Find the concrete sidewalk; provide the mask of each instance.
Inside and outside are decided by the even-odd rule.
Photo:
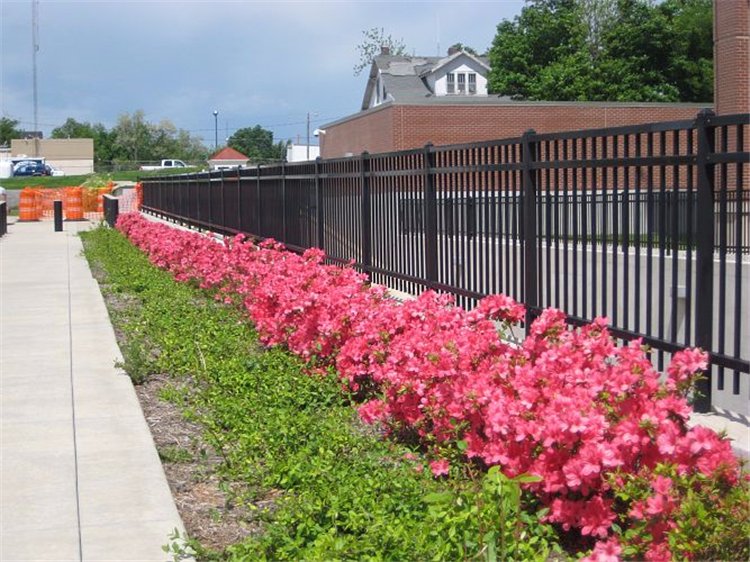
[[[0,469],[0,560],[154,561],[171,559],[161,550],[175,527],[184,533],[150,433],[129,378],[113,366],[120,354],[98,285],[92,277],[76,232],[91,226],[88,222],[64,224],[65,233],[54,233],[52,222],[11,224],[7,235],[0,239],[0,396],[1,400]]]

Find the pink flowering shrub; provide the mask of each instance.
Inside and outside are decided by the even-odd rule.
[[[436,476],[447,475],[457,454],[485,467],[499,466],[509,479],[526,473],[540,478],[524,486],[549,508],[547,519],[567,531],[576,530],[596,544],[589,560],[617,560],[623,551],[623,529],[638,527],[646,538],[639,553],[651,561],[671,557],[669,516],[674,513],[686,489],[676,490],[660,472],[666,466],[681,478],[704,478],[730,486],[737,483],[739,471],[728,442],[704,427],[688,428],[689,405],[685,396],[697,374],[706,368],[706,354],[696,349],[675,354],[663,382],[638,340],[617,348],[602,317],[579,330],[568,330],[562,311],[543,310],[520,347],[506,344],[498,336],[498,325],[522,321],[525,308],[504,295],[487,296],[470,312],[454,306],[452,297],[429,291],[401,305],[386,298],[384,289],[368,286],[367,277],[351,269],[325,265],[323,252],[313,249],[297,256],[271,241],[255,246],[239,236],[222,244],[200,234],[181,231],[130,214],[119,216],[118,227],[159,266],[172,272],[176,278],[215,291],[216,298],[244,306],[266,345],[283,345],[317,369],[334,366],[343,384],[363,401],[358,412],[366,423],[380,422],[393,433],[409,432],[419,437],[434,458],[429,467]],[[637,480],[650,494],[648,498],[618,496],[617,491]]]

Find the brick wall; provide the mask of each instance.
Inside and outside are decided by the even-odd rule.
[[[715,83],[714,96],[717,114],[730,114],[750,112],[750,0],[714,0],[714,49]]]
[[[352,118],[335,126],[325,126],[325,134],[319,136],[320,149],[322,158],[331,158],[344,156],[349,153],[356,154],[366,151],[371,153],[388,152],[394,150],[393,125],[393,106],[387,106],[358,114]]]
[[[654,122],[693,119],[703,106],[696,104],[589,104],[550,102],[524,103],[519,102],[494,105],[439,105],[391,105],[376,112],[366,113],[327,127],[321,143],[322,158],[340,157],[348,153],[357,154],[365,150],[374,153],[418,148],[431,141],[434,145],[456,144],[515,137],[531,127],[540,133],[599,128]]]

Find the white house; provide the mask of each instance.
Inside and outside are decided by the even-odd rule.
[[[431,98],[486,98],[488,94],[487,87],[487,75],[490,69],[486,58],[475,56],[464,51],[451,49],[446,57],[427,57],[390,55],[386,47],[373,61],[361,109],[366,110],[391,101],[398,103],[418,102],[423,103]]]

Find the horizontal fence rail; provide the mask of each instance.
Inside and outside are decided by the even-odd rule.
[[[413,295],[427,288],[455,294],[459,305],[470,307],[485,295],[502,292],[526,304],[529,312],[526,325],[546,306],[564,310],[571,325],[580,325],[598,316],[608,316],[614,335],[626,340],[640,337],[655,350],[653,358],[660,369],[671,354],[691,345],[710,351],[711,375],[699,389],[696,405],[703,412],[712,406],[712,393],[723,398],[714,404],[749,416],[750,377],[748,319],[750,315],[750,183],[749,114],[718,117],[702,111],[695,120],[549,134],[527,133],[518,138],[379,154],[206,173],[143,179],[144,210],[186,224],[227,234],[244,233],[260,239],[274,238],[296,252],[311,247],[321,247],[333,263],[352,263],[378,283]]]

